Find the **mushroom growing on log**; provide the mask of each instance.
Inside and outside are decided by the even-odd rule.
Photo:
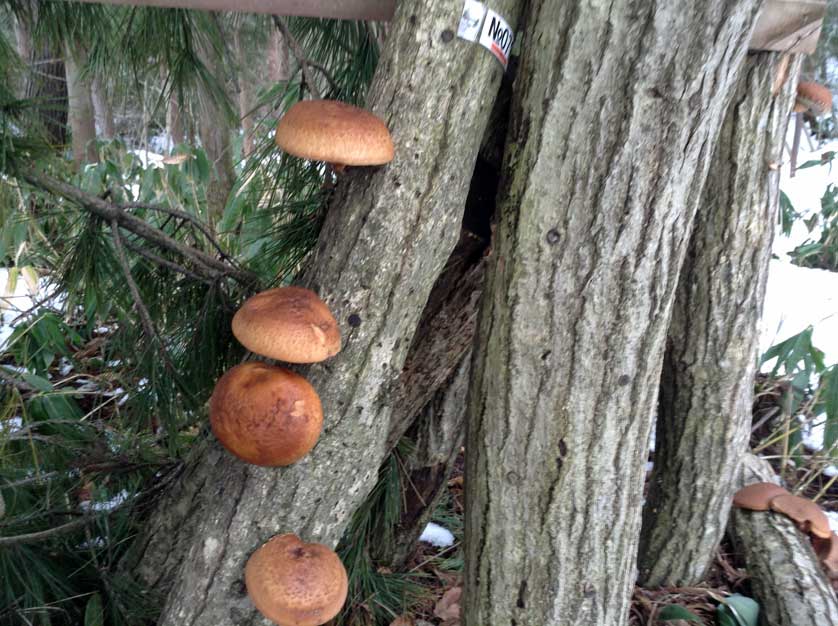
[[[212,430],[216,437],[228,451],[248,463],[264,466],[288,466],[304,456],[315,446],[322,428],[323,414],[320,399],[313,387],[301,376],[283,368],[254,361],[237,365],[224,374],[217,383],[210,401],[210,418]]]
[[[368,166],[388,164],[394,157],[394,149],[389,131],[383,121],[371,112],[340,101],[328,100],[308,100],[298,102],[287,111],[278,123],[275,136],[277,146],[289,154],[314,161],[323,161],[331,164],[336,171],[341,171],[348,165]]]
[[[348,575],[338,556],[324,544],[306,543],[294,534],[282,534],[271,539],[252,554],[245,567],[245,581],[247,592],[257,609],[265,616],[283,626],[318,626],[324,624],[337,615],[345,602],[348,590]]]
[[[760,623],[772,626],[819,626],[827,624],[838,624],[838,600],[829,583],[807,538],[798,531],[793,522],[784,516],[769,512],[754,512],[734,507],[727,529],[737,551],[741,555],[750,578],[754,597],[760,604]],[[778,480],[768,463],[752,454],[746,454],[738,480],[741,486],[755,482],[768,482]]]

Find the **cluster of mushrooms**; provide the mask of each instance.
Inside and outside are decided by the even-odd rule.
[[[814,549],[833,586],[838,582],[838,537],[831,529],[828,518],[821,508],[812,501],[792,494],[782,487],[773,483],[762,482],[749,485],[738,491],[734,496],[734,505],[740,508],[755,511],[772,511],[785,515],[793,521],[798,529],[809,535]]]
[[[305,456],[315,446],[322,430],[323,414],[320,398],[310,383],[302,376],[286,368],[258,361],[248,361],[230,368],[218,381],[210,400],[210,420],[213,433],[225,449],[246,463],[274,467],[291,465]],[[264,616],[282,626],[320,626],[338,615],[346,599],[348,588],[347,572],[336,553],[325,545],[305,542],[291,533],[275,536],[251,554],[245,568],[245,582],[250,599]],[[241,344],[256,355],[295,364],[309,364],[324,361],[341,351],[340,327],[326,304],[311,290],[290,285],[261,292],[245,301],[232,320],[232,332]],[[336,172],[342,172],[347,165],[378,165],[392,161],[394,149],[388,129],[378,117],[362,109],[338,101],[313,100],[296,103],[279,122],[275,137],[278,147],[297,157],[329,163]]]

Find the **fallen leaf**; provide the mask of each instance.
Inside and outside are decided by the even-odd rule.
[[[434,610],[434,615],[444,621],[453,620],[459,621],[460,613],[460,601],[462,594],[462,587],[459,586],[448,589],[436,604]]]
[[[414,622],[413,618],[407,615],[402,615],[391,622],[389,626],[415,626],[415,622]]]

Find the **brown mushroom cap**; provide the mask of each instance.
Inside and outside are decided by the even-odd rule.
[[[761,482],[749,485],[741,489],[734,495],[733,504],[740,508],[757,511],[766,511],[770,509],[770,502],[776,496],[789,494],[787,490],[773,483]]]
[[[290,465],[304,456],[315,446],[322,428],[323,416],[320,399],[312,386],[301,376],[283,368],[259,362],[246,362],[232,368],[219,379],[210,400],[210,417],[213,433],[228,451],[248,463],[265,466],[281,466]]]
[[[820,561],[826,570],[829,578],[834,580],[838,575],[838,536],[833,531],[828,538],[812,537],[812,544]]]
[[[798,84],[796,105],[801,105],[817,114],[823,114],[832,110],[832,94],[828,88],[817,83],[811,82],[802,82]]]
[[[310,363],[322,361],[340,351],[341,339],[338,325],[326,304],[311,290],[293,286],[272,289],[259,293],[246,300],[234,316],[232,323],[233,334],[245,347],[255,353],[275,359],[293,363]]]
[[[770,504],[772,510],[786,515],[795,522],[800,529],[815,536],[823,538],[829,538],[832,532],[827,517],[817,504],[807,499],[788,494],[775,497]]]
[[[315,543],[305,543],[294,534],[282,534],[271,539],[252,554],[245,567],[245,581],[248,594],[256,607],[263,615],[283,626],[318,626],[327,622],[339,613],[345,601],[348,589],[348,577],[344,567],[336,553],[324,545]]]
[[[326,100],[308,100],[295,103],[278,122],[275,137],[277,146],[290,154],[307,159],[345,165],[380,165],[390,162],[395,154],[389,131],[383,121],[371,112],[340,101]]]

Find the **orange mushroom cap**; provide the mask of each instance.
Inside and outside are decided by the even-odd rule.
[[[740,508],[757,511],[766,511],[770,509],[770,503],[773,498],[782,495],[789,494],[787,490],[773,483],[761,482],[749,485],[741,489],[734,495],[733,504]]]
[[[380,165],[393,161],[394,149],[389,131],[383,121],[371,112],[340,101],[328,100],[308,100],[295,103],[278,122],[275,137],[276,146],[292,155],[312,160],[344,165]]]
[[[257,294],[246,300],[234,316],[232,323],[233,334],[245,347],[257,354],[292,363],[310,363],[322,361],[338,353],[341,346],[340,330],[337,323],[326,304],[312,291],[300,287],[291,286],[271,289]]]
[[[818,505],[810,500],[789,494],[775,497],[770,504],[772,510],[784,514],[794,521],[801,530],[821,538],[829,538],[832,533],[828,518]]]
[[[812,82],[802,82],[798,84],[796,106],[800,105],[818,115],[826,113],[832,110],[832,94],[828,88],[820,84]]]
[[[284,534],[275,537],[263,545],[252,554],[245,567],[245,581],[248,594],[256,607],[263,615],[283,626],[318,626],[326,623],[338,614],[346,599],[348,588],[348,579],[346,571],[337,554],[325,545],[314,543],[306,543],[294,534]]]
[[[259,362],[246,362],[232,368],[219,379],[210,400],[210,418],[212,430],[216,437],[228,451],[248,463],[265,466],[284,466],[292,464],[307,454],[315,445],[322,429],[323,417],[321,402],[314,388],[301,376],[283,368]]]

